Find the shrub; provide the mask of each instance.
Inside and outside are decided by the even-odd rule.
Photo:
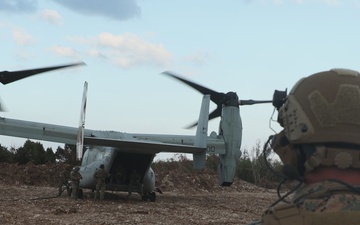
[[[7,149],[7,148],[0,145],[0,162],[7,163],[12,163],[13,161],[14,155],[15,154]]]
[[[243,149],[243,153],[237,165],[237,176],[241,179],[259,186],[267,188],[274,188],[280,180],[271,170],[272,168],[276,170],[282,165],[278,158],[275,157],[273,152],[269,151],[263,152],[262,150],[260,141],[257,141],[250,154],[247,149]],[[264,154],[267,154],[267,158],[268,164],[265,160]],[[271,169],[267,166],[270,165]]]

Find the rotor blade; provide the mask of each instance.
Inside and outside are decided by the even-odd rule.
[[[221,116],[222,105],[226,103],[231,100],[231,97],[223,93],[221,93],[214,91],[210,89],[197,84],[193,82],[187,80],[169,71],[166,71],[162,73],[169,76],[170,76],[186,84],[195,89],[204,95],[205,95],[209,94],[210,96],[211,101],[213,101],[217,106],[217,107],[214,111],[209,114],[209,120],[216,118]],[[186,127],[187,128],[191,128],[195,126],[197,126],[198,122],[196,122]]]
[[[169,76],[170,76],[186,84],[195,89],[204,95],[205,95],[209,94],[210,96],[211,101],[212,101],[218,105],[220,105],[227,101],[228,100],[228,96],[226,94],[217,92],[210,89],[202,86],[195,83],[182,78],[169,71],[166,71],[162,73]]]
[[[221,116],[221,106],[218,106],[216,109],[209,114],[209,120],[216,118]],[[188,129],[192,128],[198,125],[198,122],[196,122],[186,127]]]
[[[270,100],[255,100],[249,99],[251,100],[239,100],[239,105],[251,105],[256,104],[267,103],[271,103],[274,101]]]
[[[48,67],[35,69],[16,71],[12,71],[14,72],[8,71],[4,71],[0,72],[0,82],[5,85],[9,83],[14,82],[21,79],[34,75],[41,73],[50,71],[64,68],[69,67],[81,65],[85,65],[85,63],[81,62],[80,63],[68,64],[67,65]]]
[[[209,120],[216,118],[221,116],[222,106],[218,106],[216,109],[209,114]]]

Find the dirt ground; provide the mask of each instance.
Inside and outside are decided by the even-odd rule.
[[[241,180],[236,180],[231,187],[219,187],[216,174],[208,171],[187,173],[178,170],[154,171],[158,176],[157,184],[162,190],[164,194],[158,194],[155,202],[144,202],[137,194],[133,194],[129,199],[124,198],[127,193],[113,192],[106,192],[104,201],[94,201],[92,190],[84,190],[84,199],[74,200],[67,197],[65,191],[60,197],[56,197],[57,193],[57,175],[62,165],[26,165],[20,166],[12,164],[0,164],[0,224],[4,225],[11,224],[47,225],[52,224],[62,224],[66,225],[79,224],[94,224],[99,225],[122,224],[245,224],[258,219],[271,203],[277,199],[276,191],[257,187]]]

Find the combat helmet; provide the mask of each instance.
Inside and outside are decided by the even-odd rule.
[[[323,143],[336,142],[360,145],[360,74],[354,70],[334,69],[329,71],[317,73],[302,79],[293,87],[286,99],[284,104],[279,110],[278,120],[280,124],[284,129],[285,134],[290,143]]]
[[[80,167],[78,166],[74,166],[72,170],[75,171],[79,171],[80,169]]]
[[[283,131],[276,135],[273,142],[273,147],[285,164],[290,164],[297,167],[301,164],[305,162],[305,172],[310,171],[318,165],[333,165],[344,169],[350,167],[360,168],[359,153],[353,151],[347,152],[346,149],[353,150],[360,147],[360,74],[356,71],[345,69],[331,69],[333,70],[313,74],[298,81],[284,100],[283,104],[278,107],[278,122],[284,128]],[[303,148],[301,154],[296,150],[299,146]],[[302,155],[303,159],[299,161],[299,155]]]

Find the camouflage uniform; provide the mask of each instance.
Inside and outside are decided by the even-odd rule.
[[[77,200],[78,196],[79,187],[80,179],[82,179],[82,177],[80,173],[79,174],[79,169],[81,169],[77,166],[75,167],[74,167],[70,174],[71,184],[72,189],[71,194],[71,198]]]
[[[352,190],[350,188],[336,182],[328,181],[324,181],[315,184],[305,185],[294,194],[293,200],[299,208],[302,208],[314,212],[323,212],[337,210],[346,210],[344,209],[353,210],[360,210],[360,195]],[[333,204],[337,202],[341,204]],[[354,186],[354,188],[360,188],[355,186]]]
[[[297,83],[286,97],[279,101],[273,101],[273,105],[279,110],[278,122],[284,129],[273,137],[271,145],[274,150],[279,156],[284,165],[283,174],[285,179],[295,179],[303,183],[293,196],[291,203],[275,205],[265,212],[261,221],[251,224],[278,225],[333,225],[337,224],[358,225],[360,216],[360,74],[356,71],[342,69],[335,69],[318,73],[302,79]]]
[[[132,193],[133,188],[137,188],[135,189],[139,190],[139,195],[143,196],[143,191],[141,181],[141,177],[139,173],[135,170],[133,170],[130,176],[130,182],[128,186],[128,198]]]
[[[106,184],[105,180],[109,175],[104,168],[104,165],[100,165],[100,168],[95,171],[94,177],[95,177],[97,181],[96,182],[96,190],[94,198],[95,201],[99,196],[99,191],[100,193],[100,200],[103,200],[104,198],[104,193],[106,188]]]
[[[70,196],[71,194],[70,185],[69,187],[70,173],[70,167],[68,164],[64,169],[64,170],[59,173],[58,193],[58,197],[59,196],[62,194],[63,190],[63,186],[65,186],[67,191],[67,195]]]
[[[304,186],[294,195],[292,204],[280,204],[272,208],[265,212],[261,221],[253,223],[251,224],[278,225],[284,225],[288,224],[295,225],[331,225],[335,224],[354,225],[360,224],[359,220],[360,216],[360,195],[355,193],[351,190],[337,183],[326,181]]]

